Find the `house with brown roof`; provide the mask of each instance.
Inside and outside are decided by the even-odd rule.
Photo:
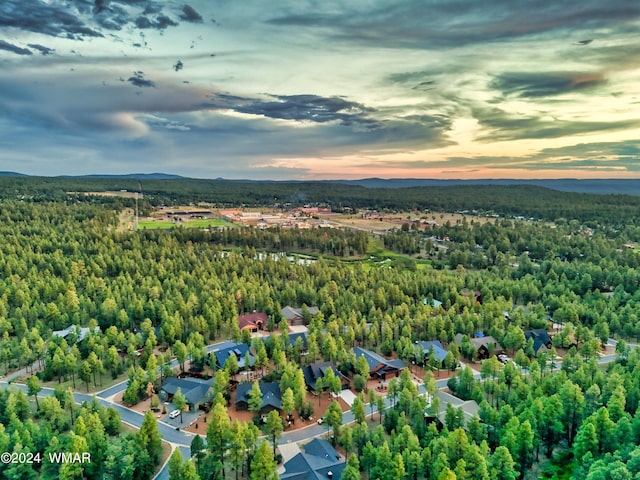
[[[281,309],[281,313],[290,325],[303,325],[306,323],[304,317],[302,308],[296,308],[291,306],[287,306]],[[319,312],[319,308],[316,306],[312,306],[306,308],[311,316],[315,315]]]
[[[399,359],[388,360],[375,352],[358,347],[355,347],[353,350],[357,359],[363,355],[368,364],[370,369],[369,373],[371,378],[388,379],[399,376],[401,371],[406,368],[406,365]]]
[[[504,348],[491,336],[477,336],[470,339],[471,345],[475,352],[474,355],[477,359],[486,359],[493,355],[504,353]],[[461,346],[463,335],[461,334],[456,334],[453,341],[459,346]]]
[[[263,312],[257,312],[255,311],[251,313],[238,316],[238,322],[240,330],[248,330],[253,333],[257,332],[260,330],[264,330],[267,324],[268,320],[268,315]]]

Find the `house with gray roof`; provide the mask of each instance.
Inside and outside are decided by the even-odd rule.
[[[369,373],[371,378],[387,379],[398,376],[402,370],[406,368],[406,365],[399,359],[388,360],[375,352],[358,347],[355,347],[354,350],[356,361],[359,357],[364,356],[369,366],[370,371]]]
[[[444,359],[446,358],[448,351],[443,347],[442,343],[438,340],[431,341],[427,341],[415,342],[415,348],[422,351],[422,358],[417,357],[419,361],[423,362],[427,361],[430,350],[433,350],[435,357],[440,363],[440,367],[444,369]]]
[[[259,382],[259,386],[262,394],[262,402],[258,414],[265,414],[273,410],[281,410],[281,395],[279,382]],[[241,383],[237,386],[236,393],[236,401],[235,399],[236,410],[248,410],[249,395],[253,385],[252,383]]]
[[[211,353],[215,356],[218,368],[223,368],[225,363],[230,356],[235,356],[240,370],[245,369],[245,360],[249,353],[249,365],[246,367],[252,367],[255,362],[255,357],[251,354],[249,346],[243,343],[233,343]]]
[[[66,339],[70,334],[74,333],[77,335],[76,339],[76,343],[81,343],[91,331],[91,329],[87,327],[79,327],[76,325],[71,325],[66,328],[62,330],[53,331],[52,334],[53,336],[60,337]],[[93,333],[99,333],[101,329],[97,326],[93,329]]]
[[[540,352],[544,352],[551,349],[553,346],[551,337],[546,329],[536,329],[532,330],[528,330],[524,332],[526,340],[532,339],[533,345],[533,349],[536,355]]]
[[[328,441],[316,438],[304,446],[304,452],[300,452],[284,464],[284,472],[279,475],[281,480],[339,480],[346,465],[346,464],[340,455],[331,445]]]
[[[329,361],[317,362],[302,368],[305,381],[308,389],[314,391],[316,387],[316,382],[319,378],[323,378],[329,369],[333,370],[335,376],[339,378],[341,382],[342,389],[345,390],[350,387],[350,380],[339,371],[334,363]]]
[[[159,394],[162,401],[172,401],[173,397],[179,387],[186,400],[189,411],[194,411],[212,399],[212,395],[210,391],[213,381],[211,380],[204,380],[196,378],[187,378],[167,377],[162,385]]]

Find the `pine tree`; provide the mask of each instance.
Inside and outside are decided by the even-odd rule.
[[[267,441],[263,440],[260,444],[255,454],[251,463],[251,480],[276,480],[278,476],[276,469],[277,465],[270,447]]]
[[[186,406],[186,399],[183,393],[182,392],[180,387],[179,386],[175,393],[172,401],[175,406],[180,412],[180,421],[182,424],[183,420],[183,412]]]
[[[149,471],[153,471],[155,467],[159,463],[162,452],[162,439],[159,432],[157,421],[152,412],[148,410],[145,414],[141,427],[137,434],[138,443],[146,452],[150,461]]]

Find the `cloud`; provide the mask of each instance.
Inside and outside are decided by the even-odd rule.
[[[145,79],[143,71],[135,71],[132,76],[127,79],[132,85],[139,87],[155,87],[155,83],[153,81]]]
[[[533,0],[525,2],[505,2],[501,0],[490,0],[482,3],[457,0],[446,2],[439,1],[407,0],[402,2],[375,4],[354,2],[342,8],[331,2],[327,2],[324,8],[318,7],[313,11],[302,11],[293,8],[276,11],[266,22],[273,25],[312,29],[322,35],[344,41],[369,44],[374,43],[380,47],[434,49],[467,45],[477,42],[493,42],[541,34],[556,30],[568,30],[586,28],[592,29],[633,21],[640,13],[640,5],[620,0],[604,3],[598,0],[565,0],[561,4],[540,0]]]
[[[12,44],[0,39],[0,50],[3,50],[11,52],[20,55],[32,55],[32,52],[28,49],[22,48]]]
[[[98,14],[108,9],[110,0],[95,0],[93,12],[95,13],[93,14]]]
[[[55,51],[54,49],[38,44],[28,44],[29,47],[34,49],[40,51],[43,56],[46,56],[54,53]]]
[[[529,72],[506,72],[499,75],[490,83],[490,87],[501,91],[503,95],[512,95],[525,98],[554,96],[572,92],[586,90],[606,84],[607,80],[601,73],[579,72],[551,72],[547,73]]]
[[[72,13],[72,9],[60,2],[46,2],[39,0],[3,0],[0,9],[0,27],[10,27],[57,37],[80,38],[84,36],[91,37],[102,37],[101,33],[87,26],[85,22]]]
[[[219,108],[228,108],[240,113],[255,115],[261,115],[269,118],[286,120],[305,121],[319,123],[338,121],[344,125],[362,125],[368,128],[378,128],[378,122],[367,116],[375,110],[359,103],[349,101],[339,97],[324,97],[316,95],[289,95],[271,96],[267,99],[246,98],[225,94],[218,94],[213,96],[211,104]]]
[[[148,18],[144,16],[140,16],[136,18],[135,23],[136,27],[143,29],[152,29],[163,30],[171,26],[176,26],[179,24],[170,18],[164,15],[159,15],[154,22]]]
[[[202,23],[203,17],[192,7],[188,5],[184,5],[182,10],[182,14],[178,17],[183,20],[188,22],[197,23]]]

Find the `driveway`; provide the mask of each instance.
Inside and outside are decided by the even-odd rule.
[[[352,391],[347,389],[348,390],[342,390],[338,395],[338,397],[342,398],[347,404],[350,408],[352,406],[354,402],[357,397],[356,396]]]

